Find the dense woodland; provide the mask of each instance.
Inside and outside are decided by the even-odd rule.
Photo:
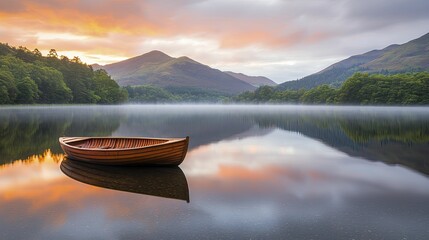
[[[71,59],[64,56],[59,57],[53,48],[46,57],[42,55],[38,49],[31,51],[24,47],[15,48],[11,47],[6,44],[0,44],[0,104],[27,104],[38,103],[42,104],[61,103],[92,103],[109,104],[123,102],[127,100],[127,92],[119,87],[117,83],[103,70],[94,71],[91,67],[81,62],[78,57]]]
[[[337,104],[360,105],[425,105],[429,104],[429,72],[421,72],[419,73],[409,73],[389,75],[358,73],[347,79],[339,88],[335,88],[328,85],[321,85],[311,89],[291,90],[280,91],[272,87],[264,86],[259,88],[253,92],[246,92],[235,97],[234,101],[238,102],[255,103],[292,103],[315,104]]]
[[[161,88],[149,85],[142,85],[138,86],[128,86],[124,88],[128,91],[129,100],[130,102],[137,103],[159,103],[174,102],[178,102],[179,98],[166,90]]]
[[[220,102],[224,102],[228,100],[231,96],[226,96],[225,93],[220,93],[216,91],[213,91],[196,88],[184,87],[177,87],[161,88],[156,86],[150,85],[140,85],[138,86],[128,86],[124,88],[128,91],[129,98],[129,102],[134,103],[171,103],[180,102],[184,103],[203,102],[213,103]]]

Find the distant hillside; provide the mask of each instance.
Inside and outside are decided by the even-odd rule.
[[[279,90],[289,89],[312,88],[324,84],[329,84],[334,86],[338,86],[348,78],[357,72],[380,73],[384,74],[425,71],[429,71],[429,33],[421,37],[401,45],[391,45],[381,50],[375,50],[359,55],[353,56],[334,64],[319,72],[295,81],[286,82],[278,86]]]
[[[94,70],[98,70],[103,68],[103,66],[99,64],[95,63],[95,64],[90,65],[93,69]]]
[[[117,82],[120,86],[132,86],[149,84],[155,86],[164,88],[174,92],[176,88],[183,92],[183,89],[192,89],[217,92],[230,95],[256,89],[255,87],[239,79],[233,77],[219,70],[211,68],[186,57],[173,58],[160,51],[151,51],[151,52],[119,62],[102,66]],[[100,66],[92,66],[97,69]]]
[[[277,83],[266,77],[262,76],[249,76],[241,73],[237,73],[229,71],[226,71],[224,72],[234,77],[250,84],[256,87],[265,86],[277,86]]]

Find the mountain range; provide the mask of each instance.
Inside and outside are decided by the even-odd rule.
[[[229,71],[226,71],[224,72],[236,78],[246,82],[256,87],[265,86],[277,86],[277,83],[266,77],[262,76],[249,76],[242,73],[237,73]]]
[[[423,71],[429,71],[429,33],[421,37],[400,45],[396,44],[392,45],[380,50],[373,50],[360,55],[355,55],[334,64],[316,73],[295,81],[288,81],[277,86],[278,90],[291,89],[299,89],[303,88],[308,89],[324,84],[338,86],[348,78],[357,72],[378,73],[384,74]]]
[[[154,51],[119,62],[102,66],[96,64],[92,65],[94,69],[104,68],[120,86],[152,85],[163,88],[174,92],[178,89],[194,89],[209,92],[213,92],[225,95],[232,95],[241,93],[245,91],[252,91],[263,85],[274,86],[279,90],[304,88],[309,89],[324,84],[339,86],[348,78],[357,72],[378,73],[387,74],[424,71],[429,71],[429,33],[421,37],[403,44],[394,44],[380,50],[373,50],[362,54],[349,57],[322,70],[298,80],[285,82],[279,85],[267,78],[260,76],[256,77],[228,71],[223,72],[200,63],[185,56],[177,58],[172,57],[160,51]]]
[[[237,94],[246,91],[251,91],[262,85],[271,85],[276,84],[268,78],[258,77],[252,77],[241,74],[234,75],[235,73],[229,72],[225,72],[215,69],[184,56],[177,58],[172,57],[160,51],[155,50],[145,54],[119,62],[110,64],[103,66],[95,64],[91,66],[95,69],[101,68],[106,70],[119,85],[124,86],[134,86],[147,84],[171,90],[187,88],[194,89],[199,89],[205,91],[211,91],[229,95]]]

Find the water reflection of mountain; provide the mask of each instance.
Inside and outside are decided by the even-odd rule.
[[[249,137],[268,133],[272,128],[278,128],[289,131],[298,132],[306,136],[320,141],[351,156],[360,157],[374,161],[380,161],[390,164],[400,164],[429,175],[429,167],[426,159],[429,154],[429,128],[428,117],[426,113],[405,112],[399,113],[392,111],[381,113],[377,110],[364,112],[354,111],[291,111],[286,112],[274,111],[249,111],[239,112],[232,111],[214,112],[201,112],[197,111],[186,114],[175,111],[161,114],[150,114],[132,113],[122,120],[121,125],[113,134],[115,135],[178,136],[191,135],[191,150],[196,147],[223,140]]]
[[[254,126],[254,122],[247,116],[239,115],[230,113],[220,114],[200,114],[197,112],[187,115],[175,112],[161,115],[141,114],[130,114],[121,122],[121,126],[112,134],[118,136],[137,136],[160,137],[177,137],[190,136],[190,140],[189,149],[191,150],[196,147],[220,141],[242,133],[247,131]]]
[[[35,154],[41,154],[46,149],[51,149],[54,153],[58,153],[62,152],[58,143],[59,136],[101,136],[110,135],[119,125],[120,115],[111,115],[106,118],[106,113],[91,108],[77,107],[28,107],[30,108],[3,109],[0,114],[0,164],[9,163],[18,159],[23,159]]]
[[[368,115],[362,116],[338,114],[323,117],[304,115],[269,117],[258,117],[254,119],[260,127],[277,127],[284,130],[298,132],[313,139],[317,139],[322,142],[351,156],[360,157],[374,161],[380,161],[389,164],[399,164],[411,168],[429,176],[429,162],[426,160],[429,155],[429,124],[427,118],[416,116],[405,116],[401,115],[391,116]]]
[[[38,154],[49,148],[55,153],[61,152],[57,141],[59,136],[137,136],[160,137],[176,137],[191,136],[190,149],[228,139],[237,139],[266,134],[272,129],[279,128],[284,130],[297,132],[326,144],[350,155],[376,161],[407,166],[423,173],[429,174],[429,167],[426,159],[429,154],[429,115],[427,110],[404,108],[393,109],[365,108],[370,110],[321,107],[308,108],[304,107],[282,108],[236,106],[232,107],[190,106],[59,106],[53,107],[2,108],[0,114],[0,163],[7,163],[17,159],[24,159],[31,155]]]

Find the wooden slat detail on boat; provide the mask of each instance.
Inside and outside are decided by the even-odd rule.
[[[91,156],[98,156],[107,157],[111,156],[113,157],[133,155],[143,155],[141,154],[147,155],[153,153],[157,153],[166,151],[170,151],[179,149],[183,149],[185,147],[185,143],[181,142],[173,142],[173,143],[160,146],[153,148],[150,147],[142,149],[127,149],[115,151],[90,151],[83,149],[71,148],[67,148],[67,150],[75,154],[79,154]]]
[[[100,139],[96,138],[94,139],[90,139],[86,140],[83,144],[76,144],[70,143],[70,145],[75,146],[76,146],[87,149],[107,148],[110,149],[120,149],[135,148],[149,146],[157,144],[159,144],[167,142],[169,140],[147,139],[134,139],[114,138],[108,139],[98,138]]]

